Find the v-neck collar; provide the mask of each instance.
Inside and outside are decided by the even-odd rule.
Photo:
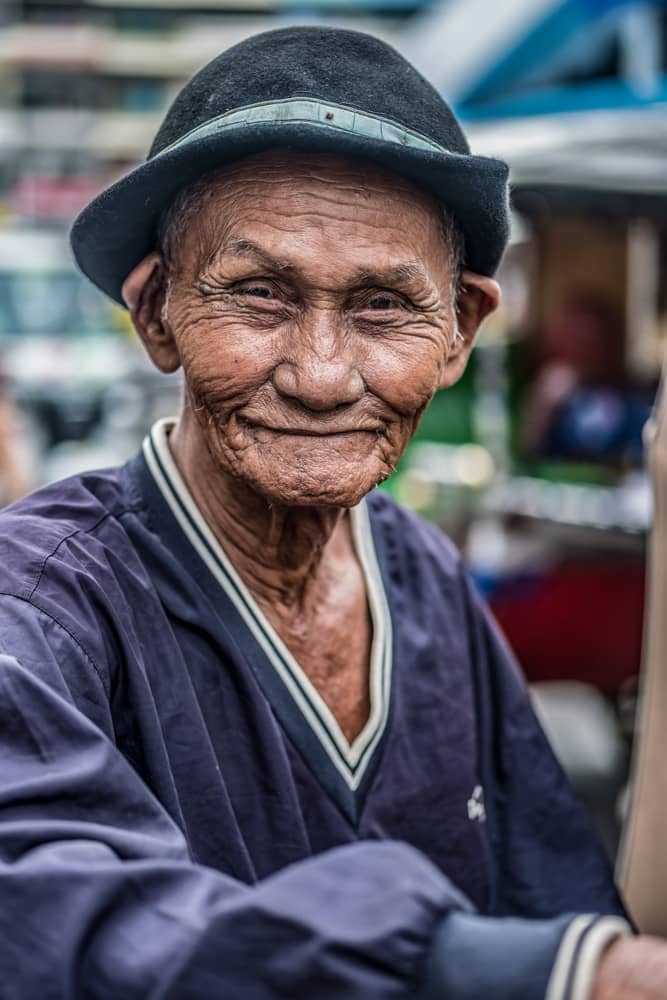
[[[143,454],[151,477],[192,548],[228,599],[224,602],[240,619],[234,631],[241,639],[261,687],[290,739],[345,814],[354,821],[358,818],[365,792],[380,754],[390,708],[393,646],[391,617],[375,550],[367,505],[364,501],[350,511],[352,538],[364,577],[373,630],[370,663],[370,713],[364,728],[350,745],[334,716],[292,654],[276,632],[239,576],[220,543],[209,527],[183,479],[171,454],[167,436],[174,420],[166,419],[155,424],[143,445]]]

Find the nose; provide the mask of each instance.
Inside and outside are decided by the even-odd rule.
[[[337,322],[335,316],[322,310],[308,324],[300,323],[293,333],[293,341],[288,357],[274,368],[273,381],[276,389],[282,396],[292,399],[311,411],[323,412],[356,402],[364,394],[364,382],[352,355],[351,348]]]

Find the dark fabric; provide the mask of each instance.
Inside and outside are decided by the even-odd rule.
[[[61,694],[10,658],[0,657],[0,693],[3,753],[0,840],[0,968],[2,996],[12,1000],[144,999],[148,997],[212,1000],[222,997],[273,1000],[277,997],[315,997],[328,1000],[402,997],[415,978],[421,954],[444,907],[460,905],[460,895],[424,856],[403,844],[359,844],[342,847],[289,868],[251,888],[223,873],[192,864],[184,837],[111,741]],[[400,878],[387,878],[389,871],[400,871]]]
[[[322,27],[290,28],[264,32],[227,49],[192,78],[175,99],[151,146],[149,158],[200,124],[238,107],[296,96],[307,96],[356,108],[389,119],[423,134],[453,153],[468,154],[471,150],[452,111],[432,86],[398,52],[381,40],[360,32]]]
[[[273,147],[354,155],[367,158],[408,177],[434,194],[454,215],[463,233],[465,266],[483,275],[495,273],[509,234],[507,165],[497,160],[469,155],[468,144],[449,106],[422,76],[386,43],[362,33],[321,27],[294,27],[259,34],[225,51],[185,85],[167,114],[151,148],[148,160],[94,199],[77,218],[71,234],[73,252],[84,274],[121,304],[120,286],[132,269],[154,246],[159,216],[181,188],[219,165]],[[432,152],[344,133],[323,124],[311,125],[294,123],[241,125],[214,136],[197,139],[158,156],[160,150],[198,125],[232,109],[272,100],[298,96],[318,98],[370,112],[414,130],[442,145],[447,153]]]
[[[444,918],[435,934],[426,962],[424,985],[419,1000],[535,1000],[544,1000],[554,963],[563,937],[572,919],[572,914],[540,921],[511,918],[490,919],[454,909]]]
[[[448,542],[435,530],[376,492],[368,500],[394,625],[394,673],[391,714],[381,756],[355,823],[339,809],[280,725],[250,665],[253,637],[231,636],[205,564],[183,554],[183,534],[168,508],[147,494],[145,461],[141,455],[121,470],[87,474],[43,489],[0,514],[0,651],[9,655],[0,662],[0,979],[11,1000],[167,996],[176,998],[401,997],[416,985],[436,926],[446,912],[472,905],[482,914],[548,917],[574,911],[623,913],[604,856],[542,736],[518,671]]]

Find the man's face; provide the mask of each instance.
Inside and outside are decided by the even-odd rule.
[[[354,160],[273,152],[241,162],[219,175],[206,192],[176,251],[163,318],[173,337],[185,375],[187,403],[219,469],[241,479],[270,502],[291,505],[353,505],[394,470],[442,376],[455,331],[449,256],[436,203],[405,180]]]

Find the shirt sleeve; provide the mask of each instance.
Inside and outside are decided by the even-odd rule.
[[[449,908],[465,906],[465,900],[425,857],[407,845],[389,842],[361,843],[336,849],[290,867],[251,887],[189,861],[184,837],[116,747],[55,685],[49,685],[11,657],[0,656],[0,977],[2,995],[21,1000],[43,997],[138,998],[155,997],[262,1000],[296,996],[326,998],[402,997],[413,982],[439,919]]]
[[[543,920],[530,920],[509,917],[499,918],[452,910],[440,923],[428,952],[420,1000],[515,1000],[591,1000],[598,963],[603,952],[612,941],[631,932],[627,921],[619,917],[590,914],[570,914]]]
[[[173,1000],[217,1000],[221,997],[268,1000],[284,997],[316,997],[320,1000],[389,1000],[413,996],[423,1000],[505,1000],[508,996],[541,997],[548,985],[550,1000],[578,1000],[588,995],[567,993],[557,978],[564,953],[571,971],[578,948],[567,945],[577,918],[514,922],[478,916],[458,889],[417,850],[396,842],[366,842],[342,847],[300,862],[252,886],[192,862],[182,833],[115,745],[104,677],[76,640],[58,622],[19,599],[0,600],[0,649],[21,648],[29,665],[0,652],[0,993],[16,1000],[76,1000],[131,1000],[158,997]]]

